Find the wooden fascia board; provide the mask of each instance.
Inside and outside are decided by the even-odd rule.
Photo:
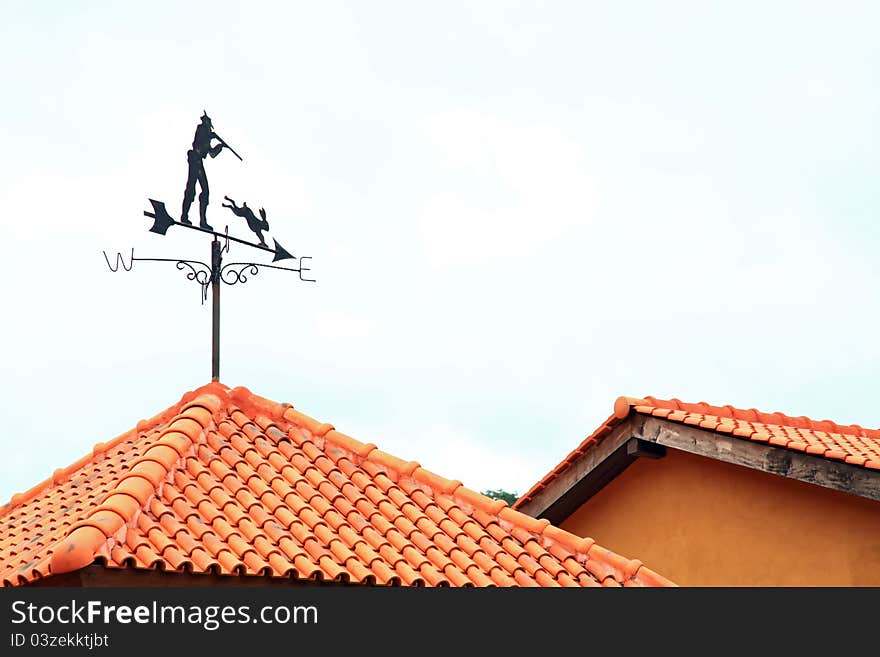
[[[572,498],[603,462],[623,446],[635,435],[631,416],[623,421],[616,427],[592,449],[578,457],[568,468],[519,508],[522,512],[537,518],[547,518],[558,523],[560,515],[564,516],[563,509],[569,506]],[[587,499],[581,495],[577,495],[576,505],[582,504]]]
[[[711,431],[659,418],[642,416],[633,423],[634,435],[642,440],[728,463],[739,465],[875,500],[880,501],[880,472],[857,466],[797,451]]]

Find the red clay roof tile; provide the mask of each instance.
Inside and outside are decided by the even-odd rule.
[[[0,583],[18,585],[97,563],[108,567],[346,581],[364,584],[422,586],[525,586],[670,585],[658,574],[540,520],[536,520],[446,478],[359,441],[288,406],[255,396],[247,390],[213,383],[185,395],[179,403],[112,440],[95,446],[91,453],[0,508]]]

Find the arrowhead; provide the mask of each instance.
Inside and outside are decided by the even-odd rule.
[[[154,217],[154,221],[153,226],[148,230],[161,235],[165,235],[169,227],[175,223],[168,213],[163,202],[149,199],[154,211],[152,214],[145,212],[144,215]]]
[[[291,259],[295,257],[286,250],[273,238],[275,246],[273,262],[285,259]]]

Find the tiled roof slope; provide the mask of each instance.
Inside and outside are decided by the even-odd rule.
[[[92,453],[0,508],[0,581],[5,586],[23,584],[51,574],[70,572],[96,562],[108,567],[335,581],[378,585],[527,586],[667,585],[672,584],[637,561],[626,559],[595,544],[531,517],[447,479],[353,439],[291,408],[254,395],[246,389],[212,383],[184,396],[177,405],[106,444],[96,444]]]
[[[791,417],[778,412],[768,413],[750,409],[744,410],[728,406],[715,406],[704,403],[684,403],[677,399],[663,400],[649,396],[644,398],[619,397],[614,403],[614,413],[548,474],[539,481],[513,505],[518,509],[566,471],[580,457],[592,449],[633,411],[723,434],[780,447],[875,470],[880,470],[880,430],[863,428],[857,425],[841,425],[829,420],[816,421],[805,417]]]

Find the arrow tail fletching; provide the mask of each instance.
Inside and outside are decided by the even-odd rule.
[[[164,202],[148,199],[153,207],[153,213],[144,212],[145,216],[149,216],[154,218],[153,226],[148,230],[161,235],[165,235],[169,227],[175,223],[166,210]]]

